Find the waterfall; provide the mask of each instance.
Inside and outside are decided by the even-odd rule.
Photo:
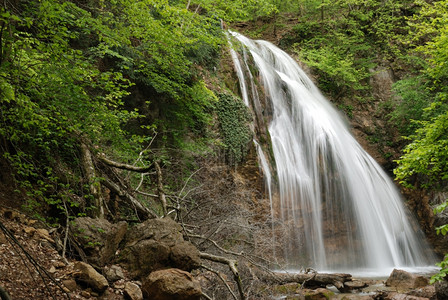
[[[270,142],[269,146],[256,144],[261,166],[264,173],[271,203],[274,236],[278,245],[274,251],[275,255],[279,255],[290,269],[298,269],[302,267],[312,267],[318,270],[339,271],[369,270],[386,274],[396,267],[407,268],[428,266],[434,263],[433,254],[416,222],[406,209],[400,194],[392,181],[371,156],[366,153],[351,134],[345,119],[321,93],[295,61],[287,54],[267,41],[254,41],[234,32],[229,33],[242,44],[240,51],[231,50],[234,63],[240,83],[240,90],[245,103],[253,111],[258,135],[263,134]],[[258,90],[263,90],[264,97],[259,97]],[[256,70],[249,68],[250,64],[256,66]]]

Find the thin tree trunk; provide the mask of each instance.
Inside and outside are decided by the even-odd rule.
[[[163,213],[164,218],[167,214],[167,203],[165,193],[163,187],[163,181],[162,172],[160,166],[160,165],[157,161],[154,163],[155,165],[157,176],[157,187],[159,200],[162,206],[163,212]]]
[[[83,169],[88,180],[90,192],[94,199],[92,205],[95,207],[92,211],[92,217],[99,218],[104,218],[104,200],[102,195],[100,182],[97,178],[91,152],[85,143],[81,143],[82,161]]]

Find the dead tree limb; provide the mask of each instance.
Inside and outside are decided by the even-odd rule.
[[[241,300],[246,300],[243,289],[242,281],[237,268],[236,265],[237,265],[237,261],[235,260],[220,256],[213,255],[208,253],[200,252],[200,257],[207,260],[228,265],[230,269],[234,276],[234,280],[236,281],[238,288]]]
[[[163,186],[163,180],[162,173],[159,162],[155,161],[154,164],[156,169],[157,177],[157,188],[159,199],[159,200],[161,203],[163,211],[163,215],[164,217],[167,216],[167,203],[165,194]]]
[[[238,300],[237,296],[235,294],[232,289],[227,282],[223,276],[216,270],[205,265],[201,265],[201,267],[215,274],[219,277],[226,287],[235,300]]]
[[[338,290],[343,291],[345,290],[345,283],[352,281],[352,276],[349,274],[341,274],[337,273],[333,274],[321,273],[283,273],[276,272],[272,273],[267,273],[258,277],[268,282],[272,282],[276,284],[297,283],[304,284],[305,282],[307,286],[312,286],[325,287],[328,285],[334,285]]]
[[[109,166],[120,169],[136,172],[141,173],[145,173],[153,169],[155,167],[152,165],[145,167],[139,167],[132,165],[121,163],[109,159],[103,154],[101,154],[97,156],[99,160]]]
[[[141,215],[143,219],[154,218],[158,218],[158,216],[153,212],[146,207],[141,204],[138,200],[129,193],[120,187],[120,186],[103,176],[102,181],[103,184],[112,191],[114,192],[127,201],[136,209],[138,215]]]

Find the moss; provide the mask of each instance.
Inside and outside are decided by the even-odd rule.
[[[220,130],[223,137],[223,142],[226,158],[229,163],[234,165],[242,161],[248,151],[248,146],[252,138],[252,134],[249,125],[252,119],[248,109],[240,99],[230,94],[223,93],[219,94],[219,100],[215,106],[220,125]]]

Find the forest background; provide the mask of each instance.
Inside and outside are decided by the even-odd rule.
[[[351,119],[357,111],[364,109],[380,117],[384,125],[382,130],[368,132],[367,139],[383,154],[388,170],[404,188],[424,190],[428,194],[446,191],[448,176],[448,1],[400,0],[294,0],[207,1],[129,0],[30,1],[3,0],[0,12],[0,158],[2,190],[19,205],[47,224],[64,228],[68,219],[84,215],[97,217],[134,219],[171,214],[182,220],[200,206],[200,191],[204,184],[200,170],[224,164],[231,170],[245,164],[250,157],[251,134],[248,124],[251,118],[238,96],[238,87],[232,69],[224,27],[235,28],[256,39],[270,36],[273,41],[307,65],[324,94]],[[393,95],[375,106],[370,79],[378,66],[387,68],[394,75]],[[105,190],[120,197],[119,206],[113,208]],[[441,272],[434,280],[443,278],[447,272],[448,260],[444,259]],[[106,166],[121,165],[122,172],[111,172]],[[448,204],[443,201],[434,210],[441,214]],[[435,229],[444,236],[448,231],[448,227],[443,225]],[[139,205],[136,213],[130,204]]]

